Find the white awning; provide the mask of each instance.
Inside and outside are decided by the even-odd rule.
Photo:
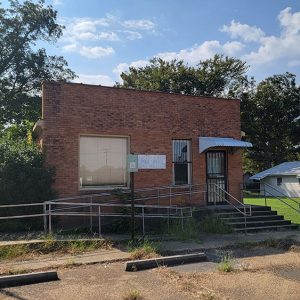
[[[231,138],[208,137],[207,137],[199,137],[199,152],[201,153],[210,148],[217,147],[233,147],[237,148],[252,147],[252,144],[248,142],[243,142],[245,141],[238,140]]]

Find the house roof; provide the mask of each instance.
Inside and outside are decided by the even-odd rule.
[[[275,176],[279,175],[283,176],[288,175],[295,175],[296,177],[300,177],[300,161],[296,161],[292,162],[285,162],[276,166],[256,174],[250,177],[250,179],[259,180],[269,176]]]

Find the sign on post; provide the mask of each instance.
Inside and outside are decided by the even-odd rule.
[[[166,169],[166,155],[138,155],[138,169]]]
[[[128,154],[127,165],[128,172],[132,173],[133,172],[138,172],[138,155],[136,155],[130,154],[129,156]]]

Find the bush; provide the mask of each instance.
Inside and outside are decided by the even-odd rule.
[[[212,215],[206,215],[202,221],[200,223],[200,227],[199,225],[200,231],[207,233],[218,233],[223,234],[230,233],[233,231],[232,230],[231,226],[227,224],[224,220],[220,219],[218,216]]]
[[[0,142],[0,205],[7,204],[34,203],[46,201],[55,197],[55,193],[51,186],[54,181],[54,170],[44,167],[44,158],[40,149],[36,145],[27,143],[26,141],[15,141],[2,139]],[[5,209],[5,215],[25,214],[43,211],[41,207],[29,207],[27,208],[23,208]],[[10,222],[1,222],[1,226],[2,232],[7,227],[16,227]],[[30,221],[26,219],[25,221],[21,220],[22,225],[36,224],[36,218]],[[0,210],[0,214],[4,217],[4,209]]]

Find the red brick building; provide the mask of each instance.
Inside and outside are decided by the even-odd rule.
[[[240,116],[240,100],[143,91],[72,83],[45,82],[42,89],[42,120],[38,122],[35,128],[39,135],[41,145],[46,154],[46,163],[56,168],[56,179],[54,187],[61,196],[77,195],[82,193],[97,192],[118,187],[129,187],[129,178],[127,170],[127,157],[128,153],[143,154],[164,155],[166,160],[166,169],[139,170],[135,177],[135,187],[144,187],[170,185],[216,183],[237,198],[240,198],[240,185],[242,181],[242,167],[241,148],[250,145],[241,141]]]

